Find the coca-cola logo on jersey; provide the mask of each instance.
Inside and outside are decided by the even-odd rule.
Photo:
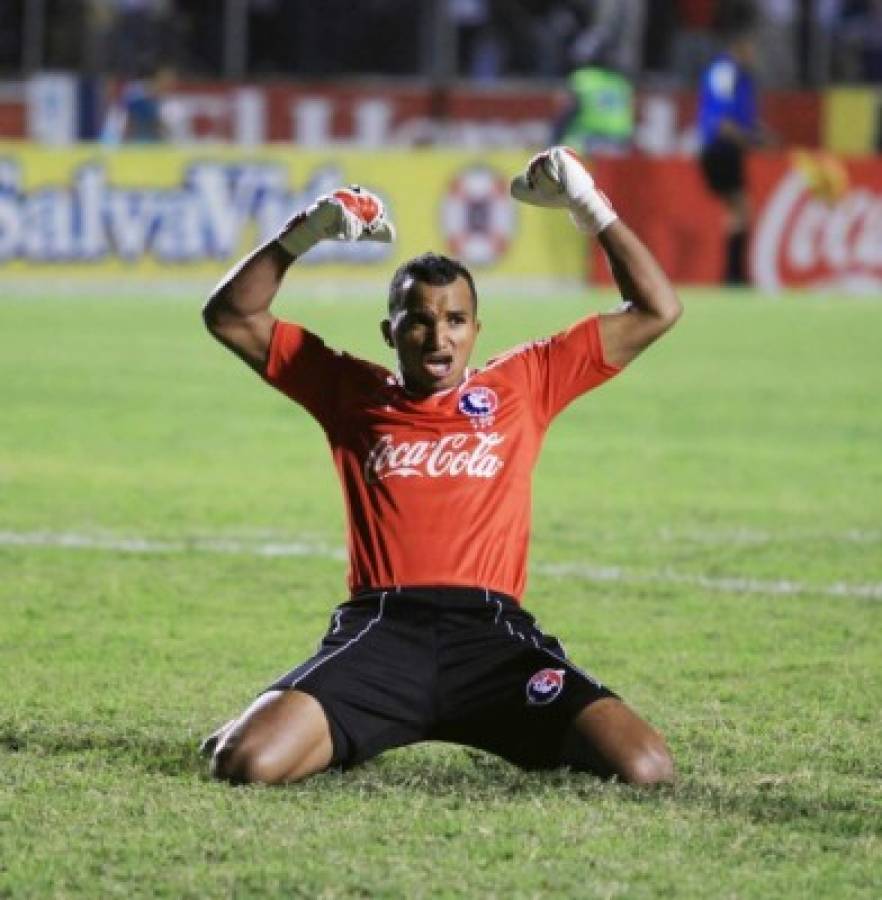
[[[365,481],[371,485],[392,477],[426,477],[435,478],[446,477],[493,478],[502,468],[505,462],[492,451],[504,442],[505,437],[497,433],[474,432],[448,434],[434,440],[395,441],[391,435],[384,435],[379,438],[365,459],[363,470]]]
[[[882,195],[865,186],[854,186],[832,204],[814,196],[800,171],[790,170],[779,182],[761,211],[756,227],[752,253],[754,277],[758,286],[771,290],[789,286],[832,286],[872,291],[882,285]]]

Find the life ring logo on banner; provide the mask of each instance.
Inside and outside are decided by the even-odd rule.
[[[516,222],[515,206],[510,198],[507,178],[488,166],[477,164],[460,170],[450,182],[441,204],[441,228],[451,254],[466,264],[487,265],[497,262],[505,255],[513,238]]]

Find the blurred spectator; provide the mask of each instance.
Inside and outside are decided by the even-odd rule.
[[[675,0],[674,5],[676,13],[676,28],[672,44],[671,65],[674,73],[683,81],[690,84],[694,83],[716,53],[717,45],[714,29],[714,25],[717,9],[717,0]]]
[[[448,0],[448,11],[457,36],[457,55],[456,68],[457,74],[476,80],[487,80],[498,78],[503,72],[505,57],[503,43],[497,26],[492,15],[492,5],[490,0]]]
[[[248,71],[255,74],[270,73],[282,71],[286,68],[284,61],[286,43],[286,28],[281,26],[283,8],[280,0],[250,0],[248,11],[248,34],[249,38]]]
[[[247,41],[246,74],[292,74],[333,78],[362,74],[393,75],[432,74],[438,67],[476,82],[517,75],[559,80],[575,69],[600,66],[627,75],[633,81],[647,70],[693,84],[715,50],[711,22],[740,0],[435,0],[423,3],[403,0],[244,0],[249,27],[231,38]],[[43,66],[132,77],[134,72],[169,59],[179,71],[208,76],[223,75],[226,43],[224,3],[201,0],[41,0],[44,15],[32,17],[30,0],[0,0],[0,70],[18,74],[26,64],[22,50],[26,21],[40,23],[29,31],[30,56]],[[758,16],[758,74],[769,86],[823,85],[832,81],[882,82],[882,0],[755,0]],[[450,30],[456,34],[456,59],[444,39]]]
[[[666,75],[672,67],[673,45],[679,22],[675,4],[667,0],[647,0],[644,48],[642,67],[644,72]]]
[[[421,58],[421,42],[422,4],[407,0],[359,0],[358,4],[350,0],[337,0],[338,16],[345,39],[340,42],[343,58],[341,66],[336,70],[387,75],[404,75],[419,73]],[[311,5],[320,7],[324,15],[329,0],[306,0]],[[359,10],[360,22],[357,27],[353,27],[353,7]]]
[[[175,80],[171,69],[161,69],[149,77],[132,79],[123,83],[116,100],[109,106],[101,136],[102,143],[114,145],[124,142],[139,143],[150,143],[165,140],[168,136],[168,129],[163,114],[163,99]]]
[[[92,7],[97,17],[107,22],[105,58],[111,70],[131,76],[142,70],[156,67],[160,58],[168,48],[166,43],[173,32],[170,15],[172,5],[171,0],[91,0]]]
[[[590,21],[588,26],[575,36],[569,48],[569,63],[581,66],[597,63],[633,79],[638,75],[641,67],[646,16],[646,0],[594,0],[590,5]]]
[[[758,7],[758,27],[757,31],[758,53],[758,71],[764,86],[778,88],[794,87],[798,83],[797,34],[799,29],[800,7],[798,0],[764,0]]]
[[[561,77],[572,68],[569,51],[572,40],[590,23],[593,0],[506,0],[492,0],[492,17],[505,43],[506,72],[513,74],[524,74],[550,78]]]
[[[83,53],[84,45],[87,41],[88,21],[85,0],[43,0],[44,4],[43,56],[41,61],[45,67],[72,70],[83,67]]]
[[[291,0],[251,0],[249,7],[249,68],[256,71],[335,77],[356,74],[401,75],[418,73],[420,64],[420,41],[421,5],[406,0]],[[203,20],[207,14],[218,19],[212,4],[190,0],[177,0],[189,6],[192,20]],[[210,50],[207,46],[201,55],[207,59]],[[211,43],[216,44],[221,38],[220,33]]]
[[[594,0],[589,23],[575,34],[568,49],[568,58],[577,65],[567,78],[570,100],[564,115],[554,128],[553,138],[555,142],[569,144],[588,154],[623,153],[631,147],[634,129],[634,95],[632,80],[642,63],[642,34],[646,11],[646,0]]]
[[[200,0],[175,0],[175,19],[182,34],[182,53],[178,58],[186,71],[198,74],[220,74],[222,66],[224,36],[223,38],[224,19],[218,14],[215,4],[210,4]],[[278,15],[275,26],[284,34],[287,20],[291,17]],[[293,56],[295,48],[289,48]]]
[[[840,22],[836,30],[834,56],[835,73],[844,81],[882,83],[882,0],[843,0],[840,12]]]
[[[877,84],[882,83],[882,0],[870,0],[867,18],[866,38],[862,55],[863,68],[862,77],[867,81]]]
[[[15,72],[20,71],[22,64],[24,10],[21,0],[0,0],[0,21],[2,25],[0,29],[0,71]]]
[[[632,84],[625,75],[610,68],[598,66],[590,66],[577,69],[567,78],[572,100],[563,118],[554,129],[553,141],[570,145],[587,154],[617,154],[626,152],[631,146],[634,129],[634,97]]]

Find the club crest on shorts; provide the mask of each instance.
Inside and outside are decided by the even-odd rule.
[[[490,427],[493,423],[495,413],[498,407],[498,399],[496,394],[491,388],[481,386],[471,388],[464,392],[460,398],[458,406],[460,412],[467,416],[476,428]]]
[[[562,691],[564,684],[565,670],[545,668],[535,673],[528,681],[526,687],[527,703],[533,705],[545,705],[554,701]]]

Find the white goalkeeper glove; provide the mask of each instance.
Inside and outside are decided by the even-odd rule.
[[[596,188],[594,181],[575,152],[568,147],[558,146],[543,151],[533,157],[528,164],[526,170],[512,179],[510,188],[512,196],[519,201],[532,205],[554,208],[567,208],[578,229],[597,235],[618,218],[607,197]]]
[[[289,220],[277,237],[278,243],[293,257],[299,257],[321,240],[362,241],[392,242],[395,238],[395,228],[387,218],[384,204],[377,196],[354,185],[347,188],[341,188],[328,195],[321,196],[312,205]]]

